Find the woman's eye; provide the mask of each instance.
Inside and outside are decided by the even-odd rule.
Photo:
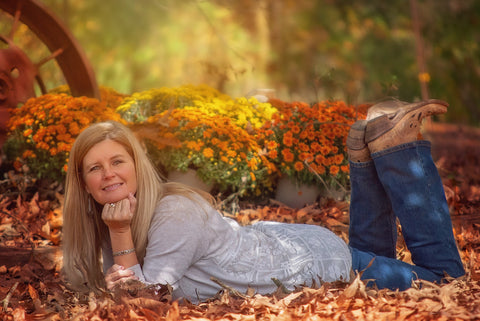
[[[101,167],[97,166],[92,166],[91,168],[90,166],[89,172],[95,171],[99,169]]]

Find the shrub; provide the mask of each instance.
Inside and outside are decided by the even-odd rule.
[[[22,106],[13,110],[9,124],[10,134],[4,148],[8,158],[27,165],[30,171],[40,179],[51,179],[57,181],[63,181],[66,172],[69,153],[75,139],[82,130],[94,122],[109,120],[121,121],[121,117],[112,107],[107,107],[106,103],[93,98],[81,97],[73,97],[66,94],[47,94],[36,98],[31,98]]]

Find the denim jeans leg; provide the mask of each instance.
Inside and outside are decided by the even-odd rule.
[[[370,162],[350,163],[351,200],[350,207],[349,246],[362,251],[371,252],[376,255],[394,258],[396,257],[396,240],[397,234],[396,223],[396,219],[393,213],[391,204],[385,191],[377,175],[374,164],[371,160]]]
[[[412,260],[417,267],[425,268],[442,278],[445,273],[453,277],[459,277],[465,273],[456,244],[452,229],[451,219],[441,179],[431,156],[431,144],[427,141],[416,141],[391,148],[372,155],[379,178],[392,204],[394,213],[399,218],[406,244],[412,255]]]
[[[362,272],[361,279],[365,281],[368,286],[375,286],[380,289],[387,288],[393,290],[406,290],[412,286],[412,281],[418,279],[427,280],[432,282],[442,280],[439,276],[425,268],[418,266],[412,265],[397,259],[383,256],[378,256],[373,253],[367,251],[363,251],[350,247],[352,258],[352,266],[355,271]]]

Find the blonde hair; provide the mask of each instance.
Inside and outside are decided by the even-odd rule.
[[[180,184],[172,183],[164,183],[139,142],[131,131],[125,126],[117,122],[110,121],[91,125],[79,135],[71,149],[65,185],[65,199],[63,213],[64,218],[63,229],[63,245],[64,273],[73,288],[80,291],[98,291],[105,288],[105,284],[101,261],[101,245],[108,241],[108,229],[101,217],[101,207],[86,191],[82,173],[82,165],[84,157],[93,146],[107,139],[114,141],[122,145],[134,160],[137,180],[137,191],[135,196],[137,200],[137,207],[131,225],[133,242],[134,242],[138,260],[142,265],[147,243],[148,229],[157,204],[165,195],[178,194],[192,197],[192,189]],[[203,197],[211,201],[211,195],[199,192]]]

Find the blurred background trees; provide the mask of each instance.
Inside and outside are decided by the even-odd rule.
[[[480,125],[480,1],[476,0],[240,0],[39,0],[54,12],[70,29],[82,46],[94,68],[98,83],[124,93],[131,93],[152,88],[205,83],[235,97],[247,95],[260,88],[274,88],[279,99],[311,102],[331,98],[344,100],[348,103],[374,102],[391,96],[408,101],[422,99],[421,80],[426,85],[428,97],[447,100],[451,105],[447,121]],[[25,28],[16,33],[15,42],[26,51],[33,60],[46,56],[44,49]],[[55,70],[55,63],[51,62],[40,69],[49,89],[63,82],[60,76]],[[12,18],[0,11],[0,34],[8,33]],[[418,22],[419,38],[414,31],[414,22]]]

